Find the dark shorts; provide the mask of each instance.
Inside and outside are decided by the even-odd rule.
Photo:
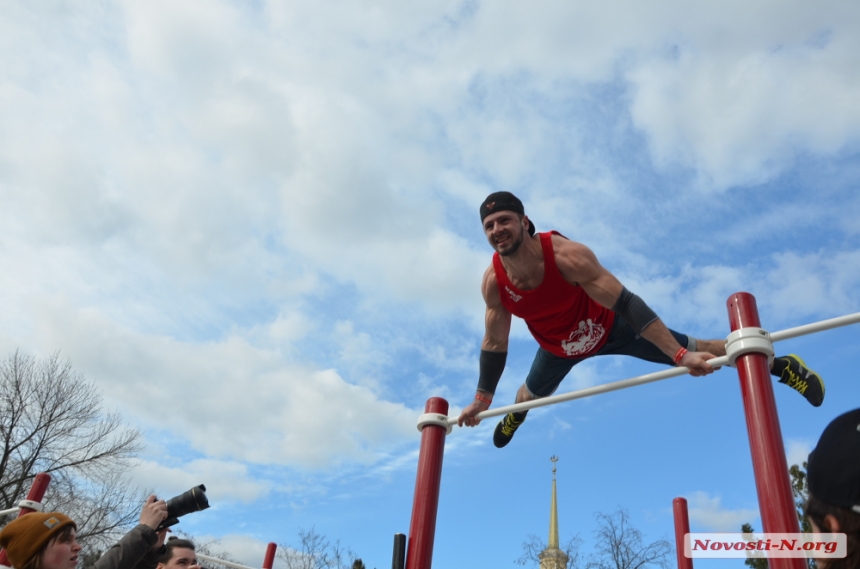
[[[637,335],[624,319],[617,315],[607,340],[603,347],[594,354],[581,358],[570,358],[557,356],[542,348],[539,348],[525,382],[526,387],[533,397],[545,397],[554,393],[564,378],[575,365],[591,357],[609,355],[625,355],[652,362],[673,366],[675,365],[671,358],[649,341]],[[669,330],[682,347],[689,348],[691,341],[695,351],[695,340],[686,335]]]

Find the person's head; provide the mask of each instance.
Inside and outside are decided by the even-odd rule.
[[[843,559],[819,560],[818,564],[829,569],[846,568],[860,568],[860,409],[855,409],[836,418],[825,428],[814,450],[810,453],[807,464],[809,499],[805,507],[805,513],[811,524],[815,533],[845,533],[847,538],[847,557]]]
[[[510,192],[502,191],[490,194],[482,203],[479,209],[484,231],[489,243],[500,255],[505,256],[515,253],[523,242],[526,232],[530,235],[534,235],[535,228],[524,212],[524,208],[522,202]]]
[[[195,545],[189,540],[177,538],[170,538],[165,545],[165,551],[160,557],[157,569],[187,569],[193,566],[199,566],[196,556]]]
[[[76,540],[76,525],[70,518],[58,512],[46,513],[33,512],[19,517],[6,525],[0,533],[0,547],[6,550],[7,557],[16,569],[75,569],[81,547]]]

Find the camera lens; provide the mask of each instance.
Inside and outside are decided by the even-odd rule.
[[[205,493],[206,489],[204,485],[201,484],[167,501],[168,518],[177,518],[193,512],[200,511],[208,508],[209,504]]]

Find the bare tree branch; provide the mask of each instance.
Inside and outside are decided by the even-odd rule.
[[[546,543],[537,536],[530,534],[527,540],[522,544],[523,550],[523,554],[516,561],[518,565],[541,567],[541,557],[546,549]],[[579,565],[579,558],[582,541],[578,535],[574,535],[568,539],[566,543],[560,543],[559,550],[568,558],[567,569],[576,569]]]
[[[287,544],[278,544],[277,556],[285,561],[288,569],[350,569],[357,556],[351,549],[342,545],[339,540],[332,543],[312,526],[309,530],[299,529],[299,544],[297,548]]]
[[[673,549],[667,540],[659,540],[648,544],[644,543],[642,533],[630,525],[629,516],[626,510],[620,509],[611,514],[599,513],[595,515],[598,526],[594,533],[595,537],[594,554],[587,565],[587,569],[642,569],[652,566],[667,568]]]
[[[57,354],[40,361],[16,351],[0,364],[0,505],[2,509],[14,507],[25,496],[37,472],[51,473],[52,480],[44,500],[46,509],[62,511],[74,519],[78,526],[78,538],[87,549],[106,548],[118,537],[118,531],[135,521],[142,499],[141,492],[129,485],[123,476],[140,449],[140,433],[123,425],[118,413],[103,413],[101,394]]]

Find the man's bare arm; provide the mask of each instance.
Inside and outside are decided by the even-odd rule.
[[[486,367],[488,359],[497,368],[503,368],[508,346],[512,315],[504,307],[501,302],[498,285],[493,267],[490,266],[485,273],[482,283],[482,293],[486,304],[485,321],[485,333],[482,343],[481,366]],[[458,425],[475,426],[481,422],[474,416],[489,408],[494,392],[481,389],[480,383],[474,401],[464,409],[458,419]]]
[[[614,308],[624,288],[620,281],[600,264],[595,254],[585,245],[553,235],[553,243],[557,265],[565,280],[571,284],[581,286],[590,298],[607,308]],[[682,347],[662,321],[658,317],[638,333],[659,348],[663,353],[673,359]],[[691,375],[698,376],[713,372],[713,367],[706,361],[716,356],[707,352],[686,352],[678,363],[689,368]]]
[[[482,349],[491,352],[507,352],[512,316],[502,304],[498,285],[492,265],[485,272],[482,283],[482,294],[486,305],[485,320],[485,333],[482,343]]]

